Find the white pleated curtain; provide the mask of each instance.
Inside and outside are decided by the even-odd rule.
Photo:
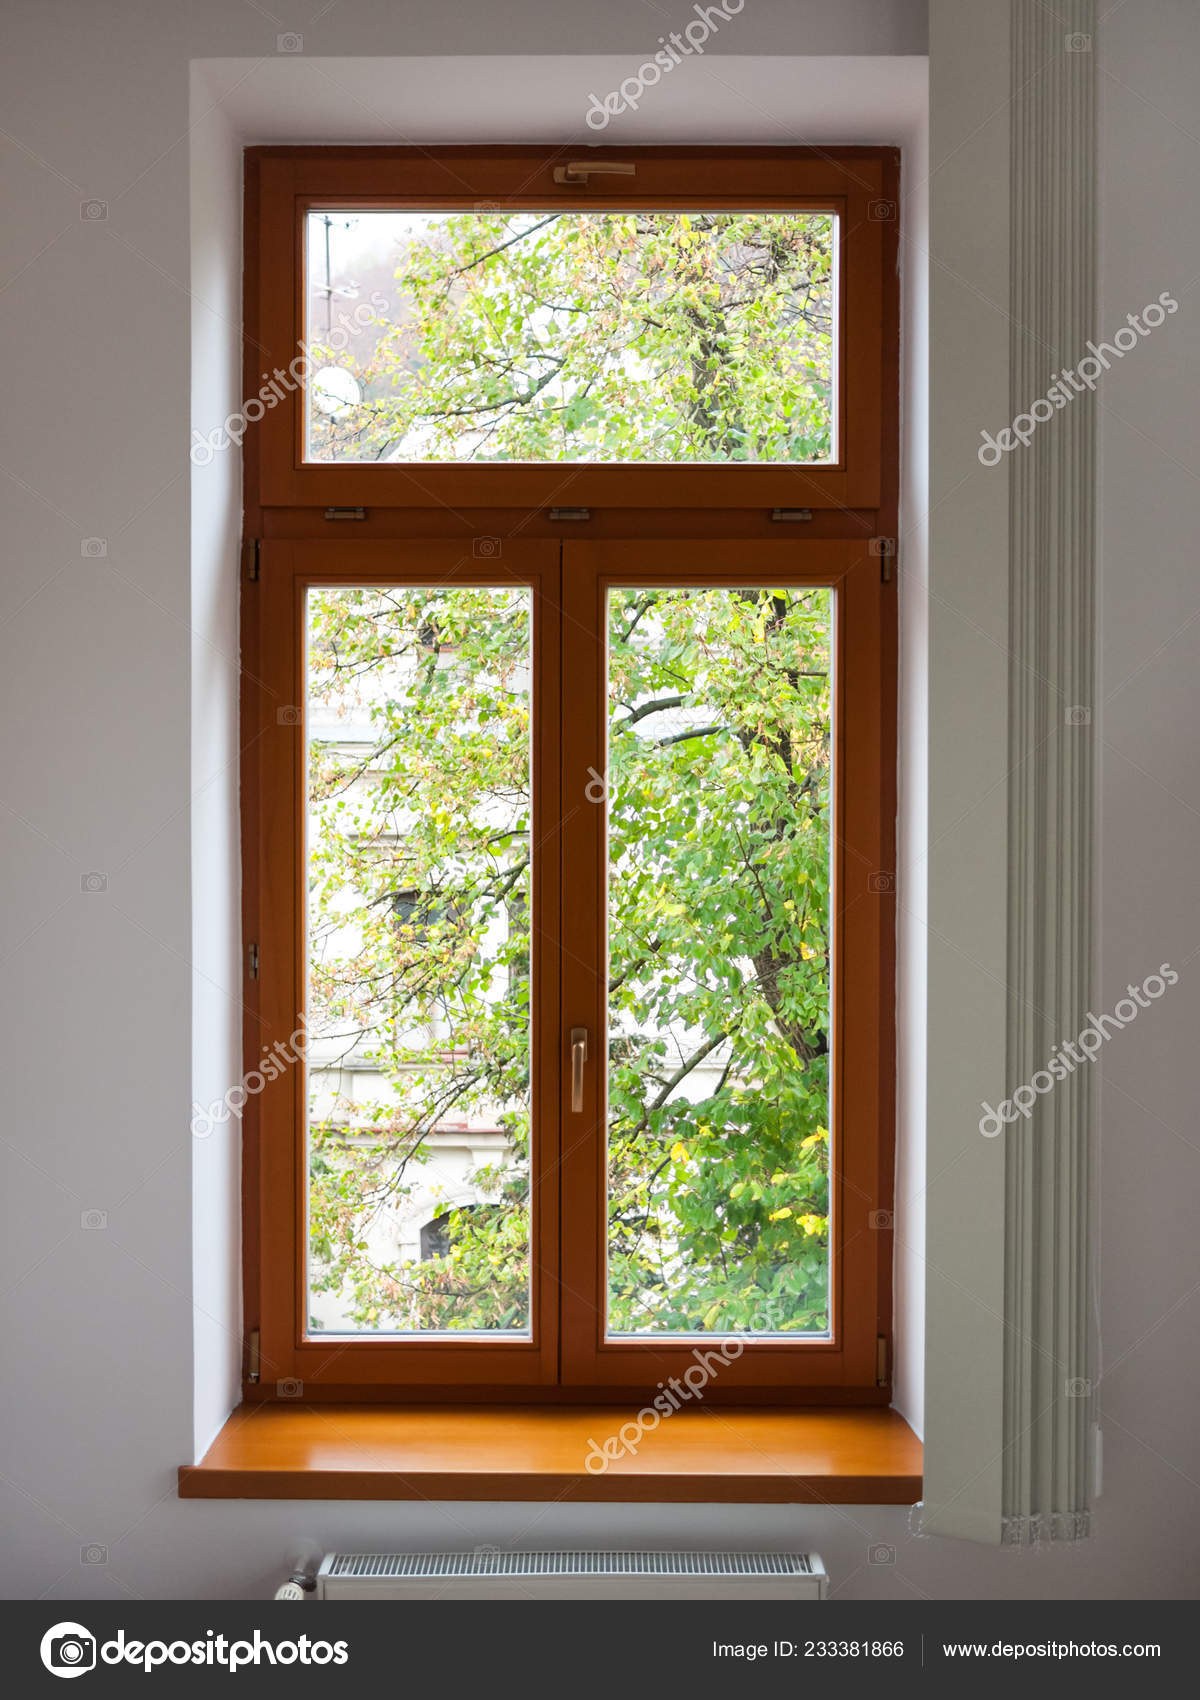
[[[995,160],[1007,139],[1007,183],[978,183],[1008,227],[1008,421],[1025,415],[1024,437],[985,478],[1007,481],[1007,508],[983,546],[1007,554],[1007,748],[1003,786],[1006,885],[1002,969],[997,926],[989,978],[1003,982],[1003,1072],[1007,1096],[1039,1077],[1029,1114],[1006,1126],[984,1152],[969,1107],[1000,1082],[978,1075],[997,1064],[991,1035],[975,1046],[976,1067],[939,1056],[936,997],[930,1004],[930,1174],[956,1177],[929,1188],[926,1485],[921,1525],[926,1532],[1017,1544],[1085,1538],[1089,1534],[1094,1418],[1092,1306],[1094,1069],[1080,1066],[1044,1091],[1046,1062],[1085,1026],[1092,1001],[1095,419],[1091,394],[1073,389],[1066,405],[1044,401],[1057,373],[1076,367],[1095,338],[1095,156],[1096,12],[1094,0],[1010,0],[1007,48],[1008,93],[989,110],[1000,72],[980,62],[979,136],[953,90],[946,101],[968,144]],[[933,260],[938,263],[939,50],[971,79],[970,29],[996,38],[996,10],[981,0],[932,0]],[[974,569],[939,552],[937,517],[932,525],[932,588],[953,595],[953,572]],[[931,986],[956,972],[930,937]],[[938,366],[934,356],[934,501],[936,497]],[[947,170],[964,172],[963,161],[945,141]],[[977,321],[983,332],[1002,302],[991,301]],[[931,746],[931,786],[938,788],[936,731]],[[933,338],[938,339],[938,288],[934,282]],[[962,1232],[948,1216],[954,1209],[968,1218]],[[930,860],[931,892],[938,875],[937,851]],[[981,901],[996,897],[984,874]]]

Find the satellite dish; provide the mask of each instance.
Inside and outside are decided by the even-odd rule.
[[[310,381],[310,395],[315,406],[327,416],[336,419],[344,418],[362,402],[362,392],[359,382],[351,372],[338,366],[328,366],[318,371]]]

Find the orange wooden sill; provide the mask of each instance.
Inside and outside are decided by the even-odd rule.
[[[591,1439],[600,1447],[637,1415],[631,1406],[427,1406],[243,1404],[233,1412],[200,1464],[179,1468],[179,1497],[196,1498],[911,1504],[922,1496],[922,1445],[898,1413],[881,1409],[683,1408],[643,1434],[635,1452],[588,1469]]]

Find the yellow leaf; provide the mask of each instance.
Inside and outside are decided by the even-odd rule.
[[[820,1234],[825,1230],[827,1223],[825,1218],[812,1214],[806,1214],[799,1218],[802,1227],[806,1235],[813,1237]]]
[[[771,1213],[769,1217],[769,1221],[774,1221],[783,1220],[791,1217],[792,1213],[790,1207],[784,1207]]]
[[[686,1159],[687,1153],[685,1145],[681,1142],[677,1142],[670,1148],[670,1157],[676,1161],[682,1161]]]

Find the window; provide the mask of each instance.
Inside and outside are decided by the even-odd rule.
[[[833,704],[830,588],[801,585],[768,588],[744,582],[727,587],[613,585],[607,591],[607,1157],[607,1315],[612,1338],[756,1331],[764,1336],[825,1338],[829,1332],[830,888]]]
[[[247,1323],[260,1329],[261,1395],[295,1378],[317,1397],[501,1394],[533,1399],[648,1392],[731,1340],[713,1399],[886,1401],[890,1290],[895,588],[879,538],[895,531],[895,159],[876,150],[595,153],[560,181],[536,150],[424,154],[258,149],[248,163],[248,308],[256,359],[304,346],[306,384],[280,393],[247,438],[248,534],[259,539],[244,596],[245,919],[259,971],[246,990],[250,1058],[303,1027],[303,1056],[248,1102],[245,1147]]]
[[[248,443],[260,500],[271,508],[344,502],[422,511],[601,504],[610,509],[821,507],[879,511],[885,505],[884,462],[894,429],[894,362],[895,158],[875,149],[587,150],[587,158],[512,148],[380,151],[259,149],[248,155],[249,240],[247,393],[257,419]]]
[[[446,1210],[420,1228],[419,1253],[422,1262],[449,1258],[464,1216],[482,1207],[471,1204],[465,1204],[454,1210]]]
[[[484,211],[309,213],[306,234],[307,342],[320,366],[306,390],[305,459],[308,463],[565,461],[623,463],[836,462],[835,377],[837,214],[821,211],[517,211],[498,208]],[[758,379],[764,365],[774,373],[770,391]]]

